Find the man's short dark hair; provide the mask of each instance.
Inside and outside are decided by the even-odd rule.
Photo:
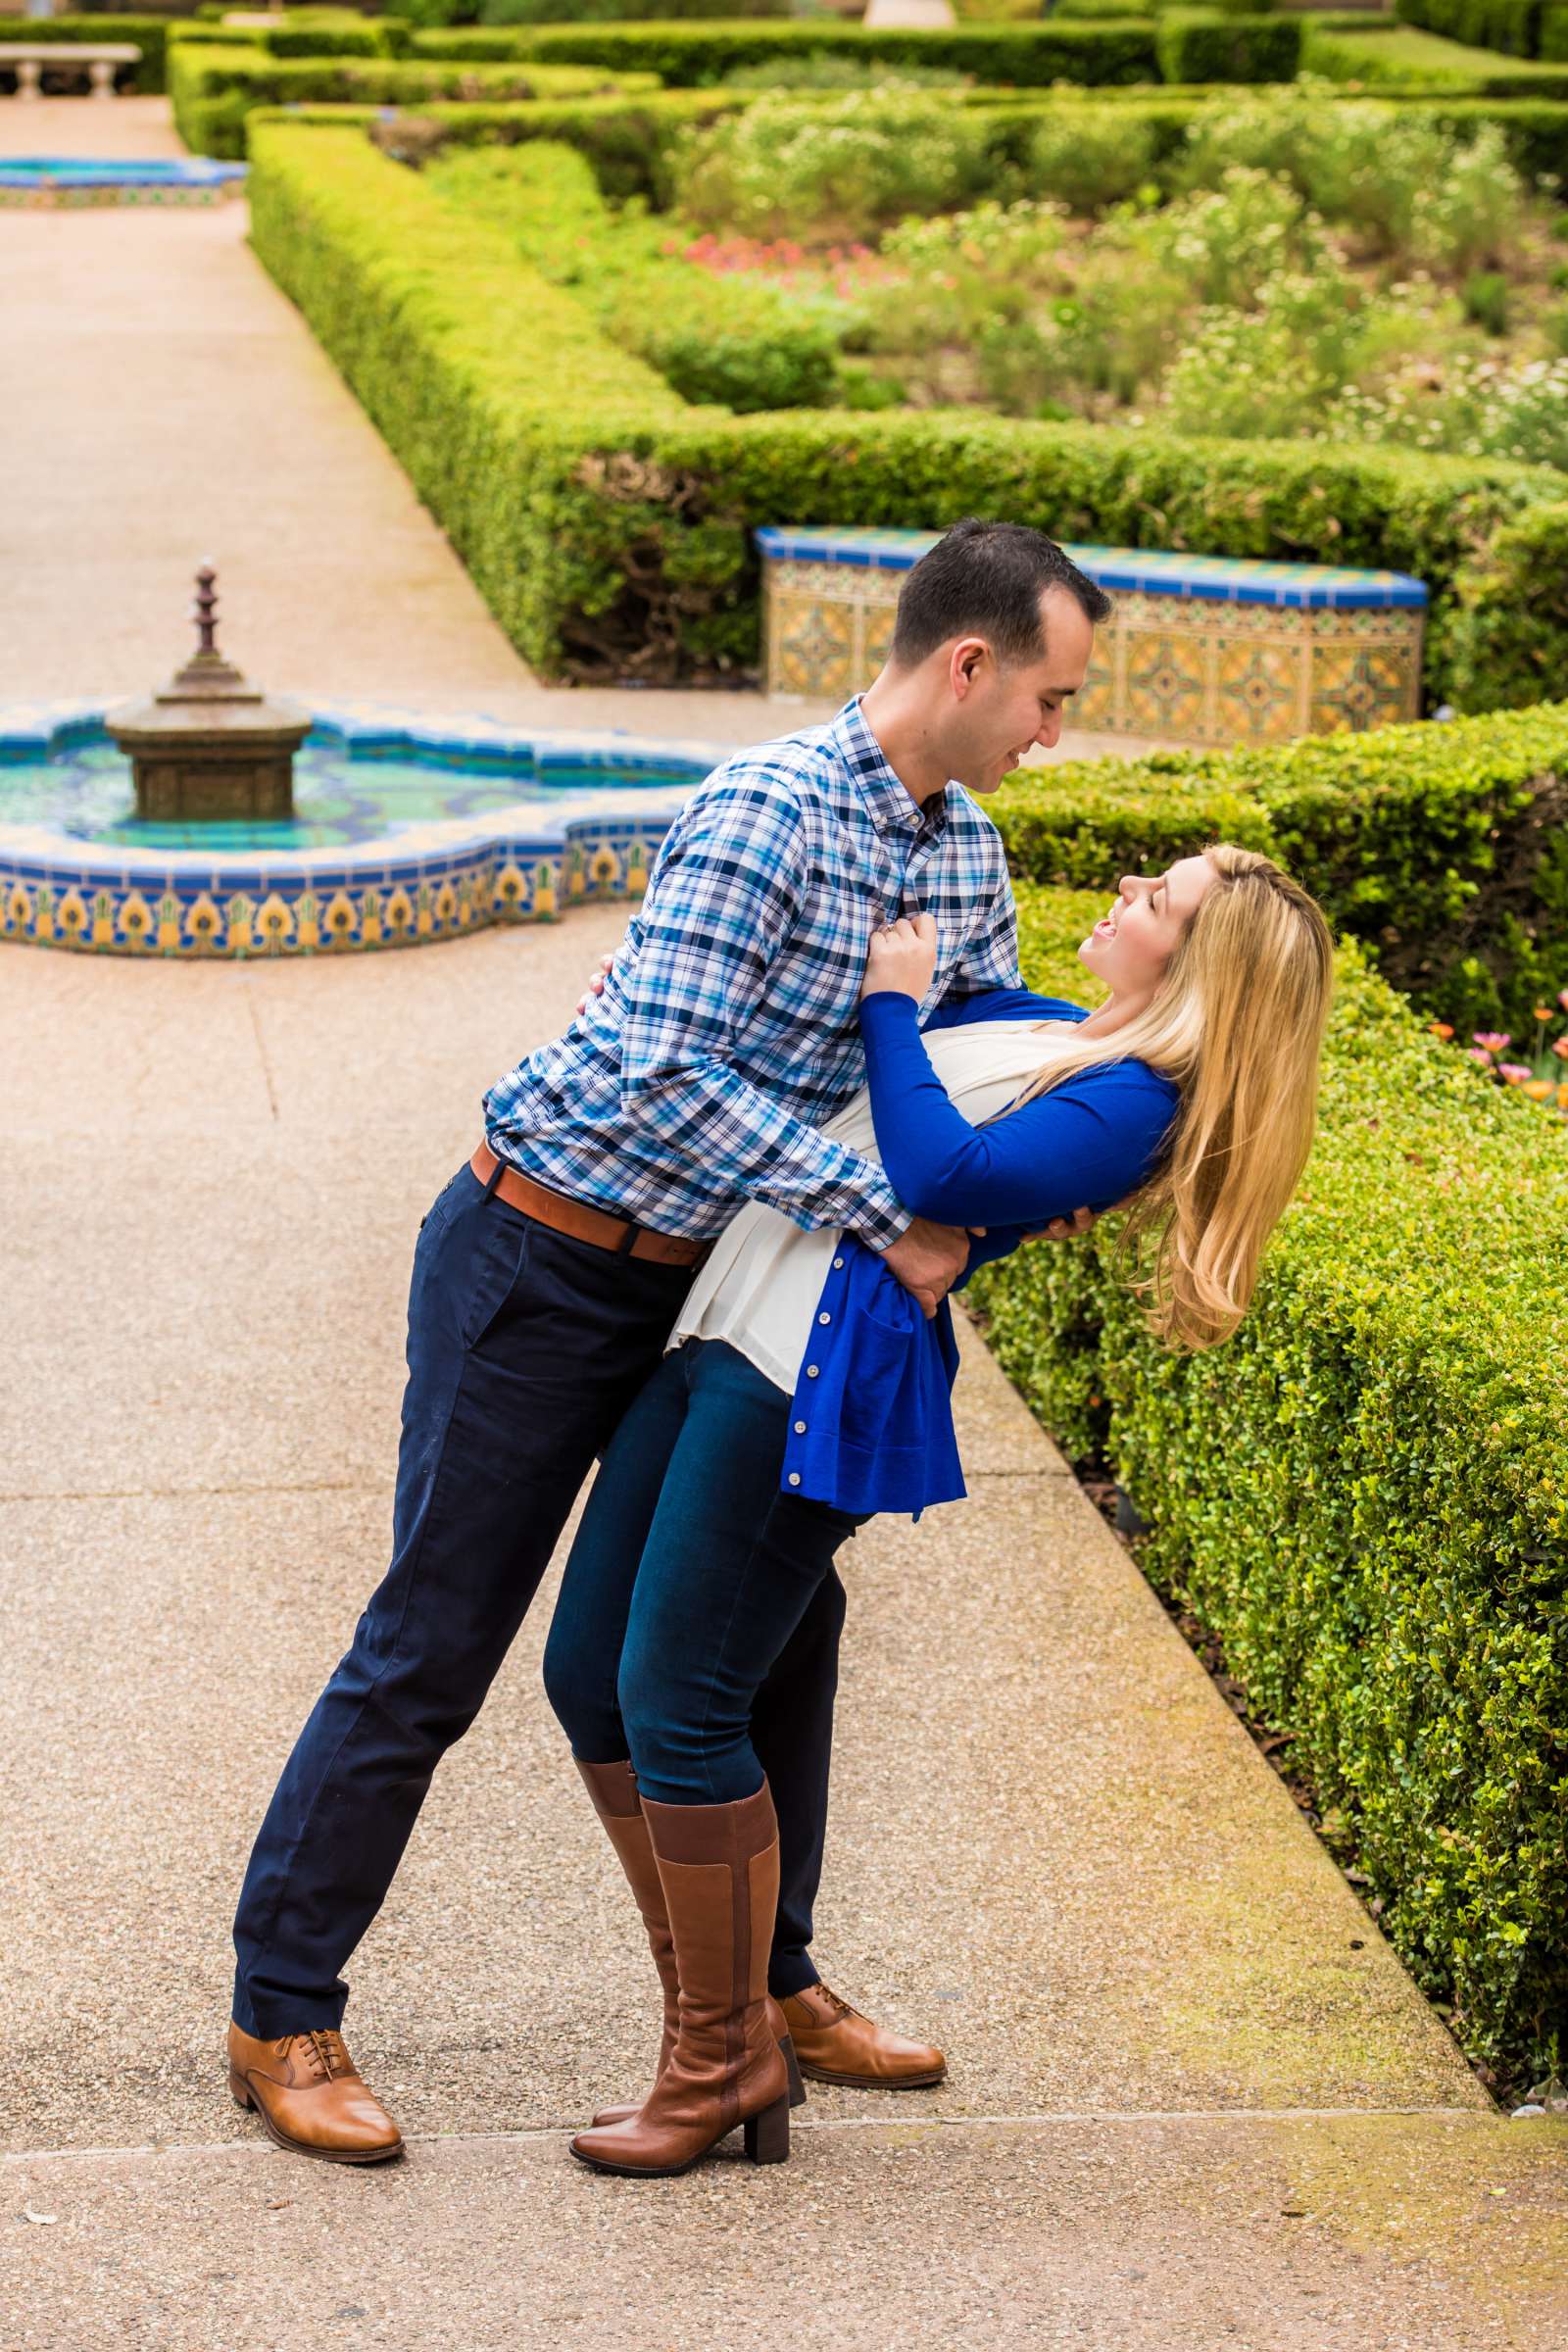
[[[1038,660],[1045,650],[1039,601],[1047,588],[1058,586],[1072,595],[1093,624],[1107,618],[1111,601],[1047,535],[1021,524],[965,518],[955,524],[909,570],[898,602],[891,655],[898,665],[912,668],[950,639],[970,634],[984,638],[1000,659],[1010,663]]]

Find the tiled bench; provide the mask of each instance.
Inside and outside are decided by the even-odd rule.
[[[1066,552],[1115,599],[1112,619],[1098,632],[1096,661],[1071,709],[1071,726],[1205,745],[1364,729],[1418,716],[1426,586],[1400,573],[1075,545]],[[902,577],[940,534],[889,529],[844,530],[792,527],[757,531],[764,571],[764,668],[768,693],[840,700],[867,684],[886,658]]]

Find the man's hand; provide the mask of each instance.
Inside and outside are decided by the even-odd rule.
[[[934,1317],[940,1301],[963,1270],[969,1256],[970,1233],[966,1230],[916,1218],[900,1239],[882,1254],[884,1263],[919,1303],[927,1319]]]
[[[1049,1222],[1045,1228],[1025,1234],[1024,1242],[1033,1242],[1049,1238],[1059,1241],[1077,1238],[1088,1232],[1095,1221],[1095,1213],[1085,1206],[1074,1211],[1070,1219],[1059,1217]]]
[[[607,955],[602,957],[597,971],[591,975],[585,987],[584,994],[574,1008],[579,1015],[586,1010],[591,999],[603,993],[608,973],[613,962],[613,955]]]

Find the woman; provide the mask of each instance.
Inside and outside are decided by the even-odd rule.
[[[919,1508],[963,1493],[948,1402],[956,1356],[946,1303],[929,1324],[876,1255],[841,1234],[802,1231],[774,1211],[751,1203],[720,1238],[681,1309],[663,1357],[608,1446],[567,1563],[544,1662],[547,1690],[637,1898],[665,1991],[665,2030],[657,2082],[640,2109],[606,2112],[571,2142],[573,2154],[602,2170],[647,2177],[684,2171],[739,2122],[755,2161],[787,2156],[791,2056],[764,1980],[779,1875],[773,1803],[749,1737],[752,1700],[845,1539],[878,1508]],[[894,924],[872,940],[860,997],[868,1085],[824,1131],[879,1157],[910,1210],[980,1234],[966,1273],[1083,1202],[1098,1211],[1132,1198],[1128,1231],[1155,1236],[1151,1323],[1169,1345],[1196,1350],[1225,1339],[1245,1314],[1263,1246],[1303,1167],[1313,1133],[1318,1056],[1331,987],[1331,933],[1316,904],[1267,858],[1221,843],[1154,877],[1128,877],[1078,954],[1109,994],[1096,1011],[1023,991],[995,991],[917,1023],[936,958],[931,917]]]

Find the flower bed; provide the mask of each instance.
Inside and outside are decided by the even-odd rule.
[[[1426,685],[1439,698],[1454,690],[1459,609],[1505,527],[1558,499],[1562,478],[1546,469],[1312,445],[1109,434],[1089,424],[1005,423],[980,415],[786,411],[747,416],[686,405],[653,369],[611,347],[577,301],[524,265],[508,235],[450,206],[357,134],[262,120],[252,123],[252,237],[268,268],[299,304],[463,553],[482,591],[527,660],[548,675],[673,677],[754,665],[759,649],[759,569],[748,532],[759,523],[880,523],[938,528],[965,512],[1004,512],[1073,539],[1401,570],[1432,590]],[[1568,578],[1538,563],[1531,607],[1517,617],[1534,654],[1558,641],[1541,617],[1568,605]],[[1494,652],[1508,653],[1507,612],[1492,612]]]
[[[1142,1563],[1216,1634],[1253,1713],[1290,1735],[1290,1763],[1347,1816],[1386,1930],[1423,1986],[1454,2004],[1454,2030],[1478,2059],[1523,2061],[1543,2053],[1568,1997],[1568,1851],[1562,1726],[1568,1715],[1568,1308],[1561,1237],[1568,1228],[1568,1150],[1558,1127],[1432,1038],[1347,947],[1327,1052],[1320,1136],[1298,1197],[1273,1240],[1252,1312],[1233,1342],[1199,1358],[1171,1357],[1149,1338],[1115,1258],[1115,1219],[1102,1221],[1080,1248],[1029,1247],[971,1286],[994,1352],[1073,1458],[1107,1463],[1152,1525]],[[1105,898],[1042,890],[1019,886],[1026,973],[1036,985],[1082,998],[1074,951]]]

